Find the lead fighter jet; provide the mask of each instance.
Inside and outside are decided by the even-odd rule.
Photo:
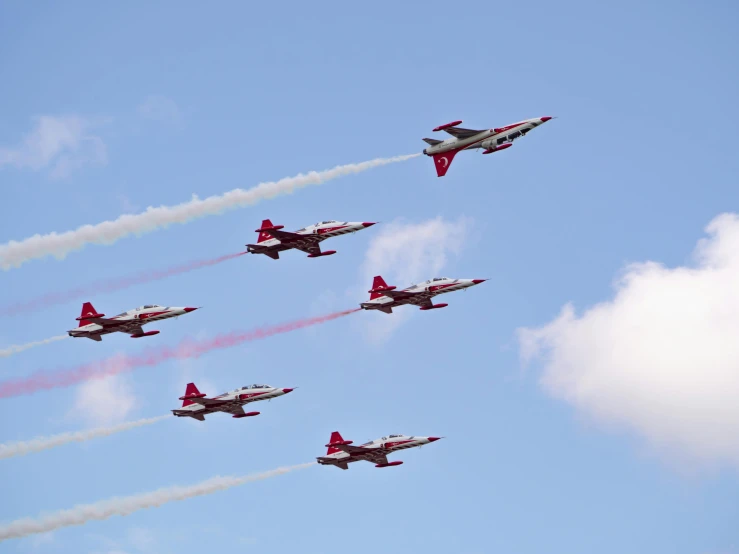
[[[444,277],[434,278],[419,284],[413,285],[403,290],[397,291],[395,286],[388,286],[381,276],[375,276],[370,294],[370,301],[359,304],[361,308],[367,310],[379,310],[388,314],[392,314],[392,308],[407,304],[416,305],[422,310],[438,309],[449,305],[445,303],[433,304],[431,298],[437,295],[467,288],[483,282],[487,279],[452,279]]]
[[[262,222],[261,228],[256,230],[259,235],[257,244],[247,244],[247,251],[253,254],[263,254],[273,259],[277,260],[281,251],[292,249],[297,249],[307,253],[309,258],[313,258],[335,254],[336,250],[321,251],[319,243],[331,237],[355,232],[374,225],[374,222],[338,222],[333,220],[325,221],[308,226],[293,232],[282,231],[283,225],[274,225],[267,219]]]
[[[268,385],[255,384],[251,386],[246,386],[220,395],[213,398],[208,398],[198,390],[194,383],[187,383],[185,395],[179,398],[183,401],[181,409],[172,410],[173,415],[180,417],[190,417],[204,422],[206,414],[221,412],[231,413],[234,418],[252,417],[260,414],[260,412],[244,412],[243,406],[252,402],[271,399],[292,392],[294,388],[275,388]]]
[[[75,338],[82,337],[97,341],[102,341],[102,335],[118,332],[127,333],[133,338],[138,338],[160,334],[158,330],[144,332],[142,326],[148,323],[179,316],[199,309],[192,307],[164,307],[157,305],[147,305],[121,313],[111,318],[104,318],[105,314],[99,313],[90,302],[85,302],[82,307],[81,316],[76,319],[80,322],[78,328],[68,331],[68,335]]]
[[[422,446],[438,440],[442,437],[431,437],[409,436],[394,434],[371,441],[358,446],[352,446],[353,441],[344,440],[337,430],[331,434],[330,442],[325,446],[328,448],[326,456],[317,457],[317,462],[322,465],[333,465],[344,470],[348,469],[348,463],[360,461],[367,461],[375,464],[377,468],[402,465],[403,461],[387,461],[387,454],[400,450]]]
[[[546,116],[530,119],[502,127],[482,130],[465,129],[456,126],[463,122],[459,120],[436,127],[433,131],[444,131],[454,137],[445,141],[428,138],[421,139],[431,146],[423,150],[423,154],[433,157],[438,177],[444,176],[457,153],[463,150],[483,148],[483,154],[489,154],[509,148],[515,140],[523,136],[536,127],[552,119],[552,117]]]

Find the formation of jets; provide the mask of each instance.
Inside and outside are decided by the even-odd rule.
[[[80,317],[76,318],[79,322],[79,326],[75,329],[68,331],[68,335],[74,338],[86,338],[96,341],[102,341],[102,335],[118,332],[129,334],[131,338],[138,338],[160,334],[158,330],[143,332],[143,325],[153,322],[180,316],[198,309],[191,307],[165,307],[157,305],[147,305],[107,318],[96,310],[90,302],[84,302]]]
[[[476,130],[458,127],[463,121],[456,121],[436,127],[434,131],[444,131],[453,137],[447,140],[423,139],[429,146],[422,152],[433,158],[438,177],[444,176],[457,153],[463,150],[482,149],[485,155],[509,148],[513,142],[553,118],[539,117],[492,129]],[[357,232],[376,224],[372,222],[343,222],[327,220],[291,232],[283,231],[284,225],[274,225],[266,218],[258,230],[257,244],[246,244],[248,253],[262,254],[277,261],[281,252],[294,249],[307,253],[310,259],[335,254],[335,250],[321,250],[320,243],[329,238]],[[82,307],[78,328],[68,331],[69,336],[101,341],[103,335],[119,332],[128,334],[132,339],[159,334],[159,330],[145,332],[142,327],[149,323],[179,316],[197,310],[192,307],[165,307],[157,305],[147,305],[107,318],[96,310],[90,302],[85,302]],[[364,310],[377,310],[392,315],[393,309],[405,305],[414,305],[425,311],[446,307],[446,303],[433,304],[432,299],[438,295],[466,289],[486,281],[486,279],[455,279],[439,277],[399,290],[394,286],[388,286],[381,276],[374,276],[369,300],[359,305]],[[244,406],[254,402],[273,399],[292,392],[294,388],[280,388],[257,384],[240,388],[211,398],[199,391],[194,383],[187,383],[180,408],[171,410],[175,417],[188,417],[201,421],[209,414],[220,412],[231,414],[235,418],[253,417],[261,413],[255,411],[245,412]],[[387,455],[397,451],[421,446],[437,441],[440,437],[409,436],[393,434],[356,446],[350,441],[343,439],[339,432],[332,432],[326,455],[316,458],[320,465],[332,465],[346,470],[350,462],[365,461],[374,463],[376,467],[388,467],[400,465],[403,461],[388,461]]]
[[[403,461],[388,461],[387,455],[400,450],[422,446],[438,440],[442,437],[433,437],[411,436],[393,434],[373,440],[358,446],[352,446],[353,441],[343,439],[339,432],[335,431],[331,434],[330,441],[326,446],[328,450],[325,456],[317,457],[317,462],[322,465],[332,465],[344,470],[348,469],[348,463],[363,461],[374,463],[378,468],[402,465]]]
[[[448,169],[457,153],[463,150],[482,149],[484,154],[489,154],[509,148],[514,141],[524,136],[533,129],[552,119],[552,117],[546,116],[526,120],[516,123],[491,129],[477,130],[458,127],[463,122],[459,120],[433,128],[434,132],[444,131],[453,137],[446,140],[440,140],[428,138],[421,139],[430,145],[422,153],[433,158],[438,177],[442,177],[447,174]]]
[[[257,416],[261,412],[245,412],[242,406],[254,402],[273,399],[292,392],[295,388],[276,388],[268,385],[256,384],[239,388],[212,398],[207,398],[207,395],[200,392],[194,383],[187,383],[185,395],[179,398],[183,401],[181,409],[171,410],[176,417],[190,417],[201,421],[205,421],[205,415],[217,412],[223,412],[231,414],[233,418],[240,418]]]

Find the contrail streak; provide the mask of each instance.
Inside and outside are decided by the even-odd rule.
[[[127,288],[134,285],[141,284],[188,272],[193,270],[211,266],[242,256],[248,252],[239,252],[210,259],[194,261],[159,270],[143,272],[137,275],[96,282],[65,291],[54,293],[50,293],[29,301],[10,305],[0,308],[0,315],[13,315],[26,312],[71,300],[76,298],[87,297],[97,294],[111,292]]]
[[[420,156],[420,153],[388,158],[381,158],[354,164],[340,165],[328,170],[311,172],[271,182],[265,182],[248,189],[234,189],[222,195],[213,196],[202,200],[194,195],[191,201],[172,206],[149,207],[144,213],[123,215],[114,220],[80,227],[75,230],[61,233],[54,232],[43,235],[38,234],[20,241],[10,241],[0,246],[0,265],[5,270],[17,267],[30,260],[51,256],[62,259],[71,252],[82,248],[88,244],[101,244],[108,245],[132,234],[139,236],[175,224],[183,224],[202,217],[220,214],[227,210],[254,204],[280,195],[293,193],[296,189],[311,185],[317,185],[347,175],[359,173],[373,168],[403,161]]]
[[[120,355],[96,362],[80,366],[76,368],[52,372],[40,371],[28,377],[0,382],[0,398],[4,398],[33,393],[40,391],[70,386],[87,380],[134,370],[141,367],[154,366],[169,360],[176,359],[196,358],[213,350],[226,348],[323,323],[346,316],[360,310],[359,308],[316,317],[303,319],[268,327],[259,328],[249,331],[218,335],[214,338],[202,340],[186,339],[176,346],[153,348],[139,355],[130,356]]]
[[[27,441],[0,444],[0,459],[15,457],[37,452],[73,442],[84,442],[95,438],[108,436],[120,432],[155,423],[171,417],[167,415],[157,417],[138,420],[107,427],[103,427],[82,431],[65,433],[44,437],[40,437]]]
[[[68,335],[60,335],[41,340],[19,345],[11,345],[10,347],[0,350],[0,358],[7,357],[34,347],[47,344],[68,338]]]
[[[160,506],[167,503],[209,494],[256,481],[267,479],[312,466],[315,462],[279,468],[265,472],[242,476],[218,476],[194,485],[163,488],[156,491],[123,497],[119,497],[55,512],[36,518],[25,518],[16,520],[0,526],[0,541],[48,532],[65,527],[80,525],[96,520],[104,520],[116,515],[125,516],[144,509]]]

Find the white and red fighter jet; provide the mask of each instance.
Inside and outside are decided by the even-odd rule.
[[[82,307],[81,316],[76,319],[80,322],[78,328],[68,331],[68,335],[75,338],[83,337],[98,341],[102,341],[102,335],[118,332],[127,333],[133,338],[138,338],[160,334],[158,330],[144,332],[142,326],[151,322],[179,316],[199,309],[192,307],[164,307],[157,305],[147,305],[127,311],[110,318],[104,318],[105,314],[99,313],[90,302],[85,302]]]
[[[264,400],[269,400],[292,392],[295,388],[275,388],[268,385],[255,384],[231,391],[212,398],[206,398],[205,394],[199,392],[194,383],[187,383],[185,395],[179,398],[183,401],[181,409],[171,410],[176,417],[191,417],[200,421],[204,421],[207,414],[218,412],[230,413],[235,418],[258,416],[261,412],[245,412],[243,406],[249,403]]]
[[[319,243],[329,238],[362,230],[376,224],[372,222],[338,222],[333,220],[325,221],[308,226],[293,232],[282,231],[283,225],[274,226],[268,218],[267,220],[263,220],[261,228],[256,230],[259,235],[257,244],[247,244],[247,251],[253,254],[263,254],[273,259],[279,259],[279,253],[286,250],[297,249],[307,253],[309,258],[313,258],[335,254],[336,250],[321,251]]]
[[[428,138],[421,139],[431,146],[423,150],[423,154],[433,157],[438,177],[444,176],[457,153],[463,150],[483,148],[483,154],[489,154],[509,148],[515,140],[523,136],[536,127],[552,119],[553,117],[545,116],[529,119],[503,127],[481,130],[465,129],[456,126],[463,122],[459,120],[436,127],[433,131],[444,131],[453,137],[444,141]]]
[[[443,437],[428,437],[397,435],[390,435],[363,444],[359,446],[352,446],[353,441],[344,440],[338,431],[334,431],[331,436],[326,456],[317,457],[317,462],[322,465],[334,465],[344,470],[348,469],[348,463],[363,461],[374,463],[376,467],[388,467],[401,465],[403,461],[387,461],[387,455],[400,450],[422,446],[438,440]]]
[[[431,298],[440,294],[461,290],[482,283],[488,279],[452,279],[444,277],[434,278],[398,291],[395,286],[388,286],[381,276],[375,276],[370,294],[370,301],[359,304],[361,308],[367,310],[379,310],[388,314],[392,314],[392,308],[408,304],[419,306],[421,310],[428,310],[442,308],[449,305],[445,303],[433,304]]]

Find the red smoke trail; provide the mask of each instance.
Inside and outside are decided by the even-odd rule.
[[[340,318],[361,310],[357,308],[316,317],[302,319],[269,327],[255,329],[250,331],[225,334],[204,340],[186,339],[174,347],[152,348],[139,355],[132,356],[120,355],[74,368],[52,372],[40,371],[26,378],[9,380],[0,383],[0,398],[5,398],[34,393],[39,391],[70,386],[87,380],[134,370],[141,367],[152,366],[174,359],[196,358],[213,350],[226,348],[323,323]]]
[[[88,298],[95,294],[115,291],[135,285],[162,279],[167,277],[218,264],[238,257],[248,252],[240,252],[210,259],[195,261],[160,270],[147,272],[133,276],[97,282],[65,291],[47,294],[30,301],[14,304],[0,308],[0,315],[14,315],[22,312],[26,312],[82,297]]]

